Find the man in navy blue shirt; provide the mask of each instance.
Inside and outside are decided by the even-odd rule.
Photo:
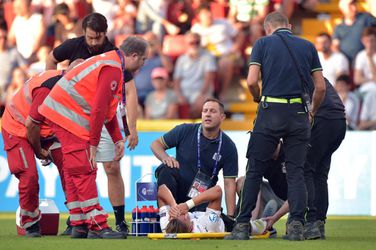
[[[218,180],[218,174],[219,170],[223,170],[226,205],[228,215],[233,216],[235,211],[236,185],[235,180],[238,174],[238,156],[236,147],[232,140],[219,128],[225,117],[223,104],[215,99],[207,99],[203,106],[202,115],[202,122],[198,124],[183,124],[177,126],[152,143],[151,148],[156,157],[163,163],[156,171],[156,175],[158,179],[158,186],[165,184],[171,191],[177,203],[181,203],[186,201],[208,188],[215,186]],[[168,155],[164,150],[176,147],[176,158]],[[206,206],[197,206],[194,210],[205,211]]]
[[[239,212],[236,218],[236,224],[232,232],[224,239],[235,240],[249,240],[249,221],[251,212],[255,207],[263,174],[281,138],[284,142],[286,165],[286,174],[288,186],[288,199],[290,206],[290,214],[287,231],[289,240],[304,240],[303,232],[304,216],[307,198],[304,177],[304,165],[310,133],[310,121],[318,109],[325,95],[325,84],[317,52],[313,44],[292,35],[287,17],[278,12],[272,12],[265,17],[264,26],[267,36],[257,40],[252,51],[247,81],[248,87],[256,102],[260,102],[253,132],[248,145],[247,156],[249,163],[246,173],[246,177],[238,204]],[[312,79],[314,83],[312,99],[312,106],[303,104],[303,93],[307,93],[307,85],[312,85]],[[259,72],[262,76],[262,95],[258,84]]]
[[[364,29],[372,26],[376,26],[376,18],[371,15],[371,14],[363,12],[363,13],[357,11],[356,0],[341,0],[339,3],[339,7],[343,15],[343,19],[342,23],[337,26],[334,31],[333,38],[333,46],[335,50],[340,51],[350,60],[350,63],[353,63],[358,52],[365,48],[361,42],[361,35]]]

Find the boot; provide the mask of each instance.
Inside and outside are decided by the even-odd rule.
[[[224,239],[227,240],[249,240],[249,236],[250,224],[248,223],[236,223],[235,226],[232,231],[231,234],[225,236]]]

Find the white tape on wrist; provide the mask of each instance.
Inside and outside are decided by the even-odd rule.
[[[195,207],[195,203],[194,203],[193,199],[191,199],[185,202],[189,209],[190,209],[194,207]]]

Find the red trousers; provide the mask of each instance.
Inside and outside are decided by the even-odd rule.
[[[70,214],[71,225],[76,226],[86,224],[90,230],[97,230],[108,227],[107,220],[108,215],[99,204],[96,182],[97,168],[92,168],[89,161],[90,147],[89,142],[74,135],[65,129],[50,121],[48,121],[50,126],[61,143],[63,156],[63,170],[64,174],[67,204]]]
[[[4,148],[7,154],[8,164],[10,171],[19,181],[19,198],[21,222],[21,226],[24,228],[28,228],[40,220],[39,199],[39,190],[38,175],[34,153],[33,149],[26,138],[17,137],[9,134],[6,130],[2,129],[2,134],[4,141]]]

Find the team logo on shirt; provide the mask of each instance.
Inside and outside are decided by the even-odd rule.
[[[215,213],[210,213],[209,216],[209,220],[214,223],[215,221],[216,223],[219,219],[218,215]]]
[[[116,81],[112,81],[111,84],[111,89],[113,92],[116,88],[118,83]]]

